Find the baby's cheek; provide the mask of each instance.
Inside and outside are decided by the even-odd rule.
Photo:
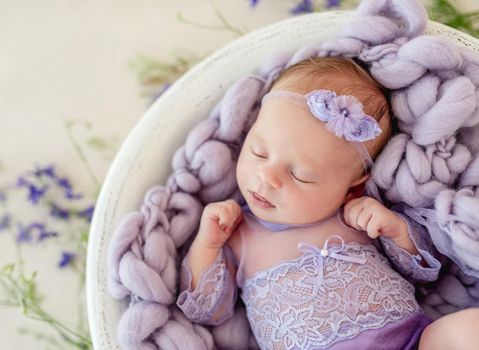
[[[241,154],[236,165],[236,179],[238,186],[242,192],[244,189],[244,183],[245,185],[248,174],[247,176],[245,169],[245,163],[241,156]],[[252,172],[250,175],[251,176]]]
[[[299,198],[297,208],[299,215],[303,216],[309,220],[318,220],[326,216],[327,214],[335,204],[331,197],[328,194],[329,189],[320,189],[322,190],[315,191],[305,194]]]

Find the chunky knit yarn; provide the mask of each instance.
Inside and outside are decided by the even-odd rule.
[[[477,216],[479,212],[479,112],[478,108],[479,56],[469,49],[459,47],[441,36],[423,35],[427,20],[426,11],[417,0],[363,0],[356,11],[356,16],[343,29],[339,36],[317,46],[302,47],[291,55],[280,54],[265,61],[254,74],[244,76],[229,88],[208,117],[191,130],[185,142],[176,152],[172,163],[173,171],[165,186],[153,186],[146,194],[141,210],[126,215],[118,226],[110,243],[108,252],[109,288],[111,295],[118,299],[128,298],[129,304],[118,325],[118,339],[122,349],[212,349],[216,347],[248,348],[254,344],[243,306],[238,305],[234,316],[221,325],[209,328],[193,324],[185,318],[175,305],[179,264],[189,240],[197,229],[203,208],[207,203],[232,198],[240,199],[235,176],[236,159],[245,136],[258,114],[260,101],[280,72],[299,61],[316,56],[342,56],[355,57],[365,63],[376,80],[391,91],[392,107],[399,129],[376,160],[372,172],[372,181],[386,199],[394,203],[403,202],[411,207],[405,212],[426,227],[439,251],[451,259],[450,273],[438,283],[435,290],[423,290],[425,309],[439,317],[444,314],[478,304],[479,296],[479,220]]]

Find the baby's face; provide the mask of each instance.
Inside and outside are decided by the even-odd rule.
[[[336,136],[325,128],[325,124],[314,117],[307,110],[285,100],[277,98],[265,101],[256,120],[246,138],[237,162],[236,175],[239,188],[252,212],[261,219],[278,223],[303,224],[311,223],[326,217],[342,205],[350,187],[363,181],[367,176],[360,179],[354,179],[354,166],[362,163],[353,146],[343,139]],[[272,207],[257,204],[252,192],[255,192],[271,203]]]

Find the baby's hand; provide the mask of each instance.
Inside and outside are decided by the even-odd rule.
[[[368,237],[375,238],[382,236],[396,239],[408,236],[408,227],[406,221],[400,216],[393,211],[389,210],[374,198],[365,196],[353,199],[344,205],[344,219],[347,224],[358,230],[367,231]]]
[[[242,211],[238,203],[233,198],[225,201],[210,203],[206,206],[203,212],[198,233],[197,238],[203,246],[210,248],[221,248],[241,221],[243,217]]]

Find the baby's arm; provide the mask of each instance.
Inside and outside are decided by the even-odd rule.
[[[178,306],[191,321],[198,323],[214,325],[221,323],[232,316],[237,295],[237,290],[235,282],[236,269],[234,255],[232,249],[225,243],[242,217],[240,206],[235,202],[230,200],[223,202],[211,203],[205,208],[202,217],[199,231],[181,265],[180,286],[180,292],[177,302]]]
[[[357,229],[366,231],[371,238],[378,238],[384,250],[399,273],[412,282],[421,281],[432,281],[437,279],[441,265],[439,261],[433,254],[437,253],[425,228],[411,219],[403,213],[403,203],[395,206],[390,210],[373,198],[369,197],[361,197],[352,200],[345,205],[344,210],[344,217],[346,222]]]
[[[177,300],[177,305],[191,321],[202,324],[213,325],[219,324],[233,315],[234,307],[237,297],[237,287],[235,281],[235,267],[233,254],[229,246],[225,244],[223,248],[218,250],[212,262],[202,270],[194,286],[192,277],[194,273],[192,268],[195,264],[192,259],[194,250],[201,255],[202,249],[193,249],[193,246],[184,259],[181,266],[180,289],[180,293]],[[205,251],[205,256],[210,253]]]
[[[401,203],[392,207],[391,210],[396,215],[401,218],[402,224],[397,237],[392,237],[380,236],[379,239],[384,250],[398,271],[412,282],[435,281],[438,277],[441,264],[437,258],[438,254],[425,227],[414,221],[405,214],[403,209],[405,204]]]

